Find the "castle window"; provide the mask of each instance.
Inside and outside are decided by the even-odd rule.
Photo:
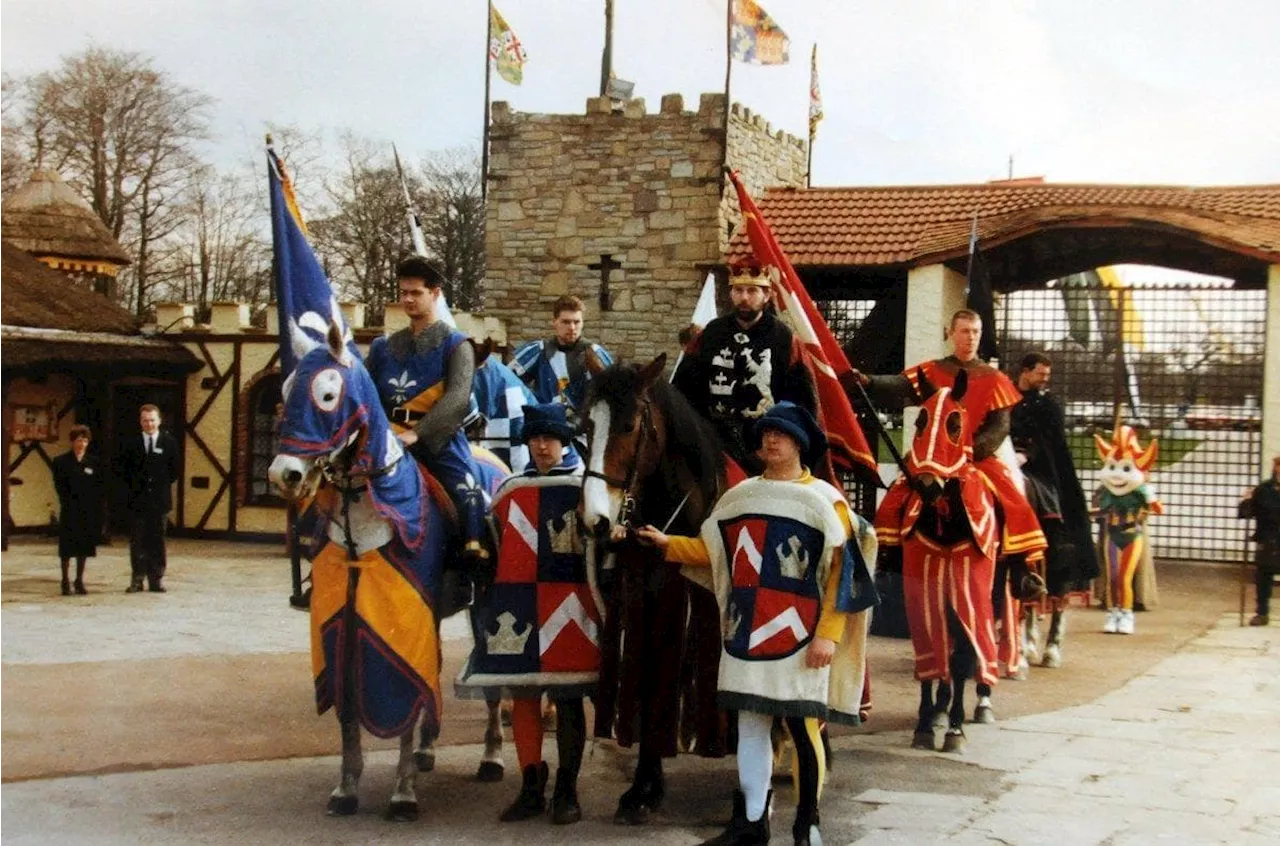
[[[248,439],[244,471],[247,476],[244,504],[255,505],[283,505],[284,501],[272,487],[268,479],[268,469],[280,446],[280,424],[278,408],[281,402],[281,378],[277,372],[265,375],[250,388],[247,405],[247,433]]]

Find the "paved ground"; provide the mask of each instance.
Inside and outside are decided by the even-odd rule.
[[[480,785],[471,779],[478,757],[479,713],[475,705],[450,701],[440,766],[418,782],[425,818],[414,825],[391,825],[377,816],[389,792],[392,756],[384,743],[368,757],[361,815],[341,820],[324,817],[322,804],[338,773],[332,716],[316,717],[308,699],[305,615],[284,610],[288,567],[271,547],[175,543],[169,594],[125,596],[125,550],[111,547],[91,565],[88,598],[58,598],[50,545],[17,544],[3,560],[3,838],[8,843],[523,842],[696,843],[727,815],[733,764],[681,758],[670,767],[670,799],[655,825],[643,831],[614,828],[608,821],[632,761],[629,753],[602,742],[589,749],[583,780],[584,823],[566,831],[536,822],[504,827],[491,820],[517,789],[512,775],[501,785]],[[1280,843],[1280,703],[1280,629],[1238,629],[1231,574],[1212,569],[1170,568],[1162,573],[1160,610],[1139,617],[1139,634],[1130,639],[1096,635],[1093,612],[1079,612],[1068,668],[1035,672],[1030,682],[1000,686],[1001,724],[970,728],[970,751],[962,759],[907,749],[912,695],[903,642],[874,640],[878,708],[871,727],[836,737],[837,766],[822,805],[826,843],[1004,843],[1009,844]],[[778,785],[775,842],[789,834],[792,790]],[[466,644],[457,638],[446,643],[447,666],[458,659]]]

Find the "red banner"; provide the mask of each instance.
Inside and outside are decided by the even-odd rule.
[[[736,172],[730,171],[730,178],[736,188],[748,238],[756,260],[762,265],[772,265],[778,269],[781,289],[775,299],[779,314],[803,342],[809,354],[806,361],[813,376],[819,400],[819,421],[829,438],[832,460],[837,469],[851,470],[860,465],[876,473],[877,464],[846,393],[841,383],[842,378],[851,378],[852,365],[811,299],[798,276]]]

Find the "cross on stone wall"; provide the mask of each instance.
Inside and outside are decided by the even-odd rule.
[[[621,262],[614,260],[611,254],[602,254],[599,262],[587,264],[588,269],[600,271],[601,276],[599,294],[599,303],[601,311],[611,311],[611,293],[610,289],[611,271],[622,268]]]

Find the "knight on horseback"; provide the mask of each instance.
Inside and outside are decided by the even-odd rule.
[[[1005,500],[1001,486],[992,482],[972,459],[972,423],[963,403],[970,385],[967,371],[961,368],[950,385],[934,390],[925,372],[915,374],[923,398],[903,475],[892,484],[877,512],[875,523],[880,547],[901,560],[905,602],[915,659],[915,675],[921,686],[920,710],[913,746],[934,749],[934,728],[945,729],[943,751],[960,752],[965,748],[963,682],[972,675],[980,686],[975,718],[982,721],[983,708],[990,709],[989,692],[999,674],[992,599],[997,555],[1028,557],[1042,554],[1046,544],[1024,497]],[[938,681],[936,704],[931,686]]]
[[[1002,555],[1022,553],[1026,544],[1044,538],[1028,504],[1009,438],[1010,410],[1022,397],[1007,375],[978,358],[978,351],[983,329],[981,317],[970,309],[960,309],[952,315],[948,336],[955,354],[916,365],[899,374],[871,376],[854,372],[877,404],[888,402],[918,404],[924,396],[922,379],[932,387],[951,387],[961,371],[966,374],[968,387],[962,403],[972,424],[972,462],[997,489],[1001,502],[1017,503],[1017,513],[1032,515],[1024,537],[1012,536]],[[1021,654],[1019,598],[1015,595],[1025,578],[1022,573],[1009,574],[1004,562],[998,562],[994,586],[997,620],[1000,626],[999,659],[1009,677],[1025,678],[1026,664]],[[1040,584],[1028,584],[1028,598],[1037,598],[1042,592],[1043,577],[1034,572],[1029,577]],[[1035,558],[1027,558],[1026,564],[1034,563]]]
[[[1091,535],[1088,506],[1067,441],[1062,408],[1048,390],[1052,361],[1043,353],[1031,352],[1022,359],[1016,384],[1023,397],[1011,410],[1010,435],[1027,487],[1028,498],[1034,507],[1049,544],[1045,562],[1046,596],[1043,604],[1052,617],[1043,653],[1042,666],[1053,668],[1061,667],[1066,628],[1066,611],[1072,595],[1084,595],[1086,606],[1090,581],[1100,573]],[[1035,664],[1039,644],[1037,618],[1041,608],[1028,603],[1023,626],[1024,654]]]
[[[401,303],[411,325],[386,337],[375,338],[368,351],[368,370],[375,383],[384,408],[401,444],[440,482],[455,507],[463,541],[463,556],[472,560],[488,557],[482,541],[484,535],[485,503],[478,470],[462,427],[469,410],[475,365],[475,351],[465,335],[437,317],[437,303],[443,296],[444,277],[433,263],[418,255],[401,261],[396,270]]]

